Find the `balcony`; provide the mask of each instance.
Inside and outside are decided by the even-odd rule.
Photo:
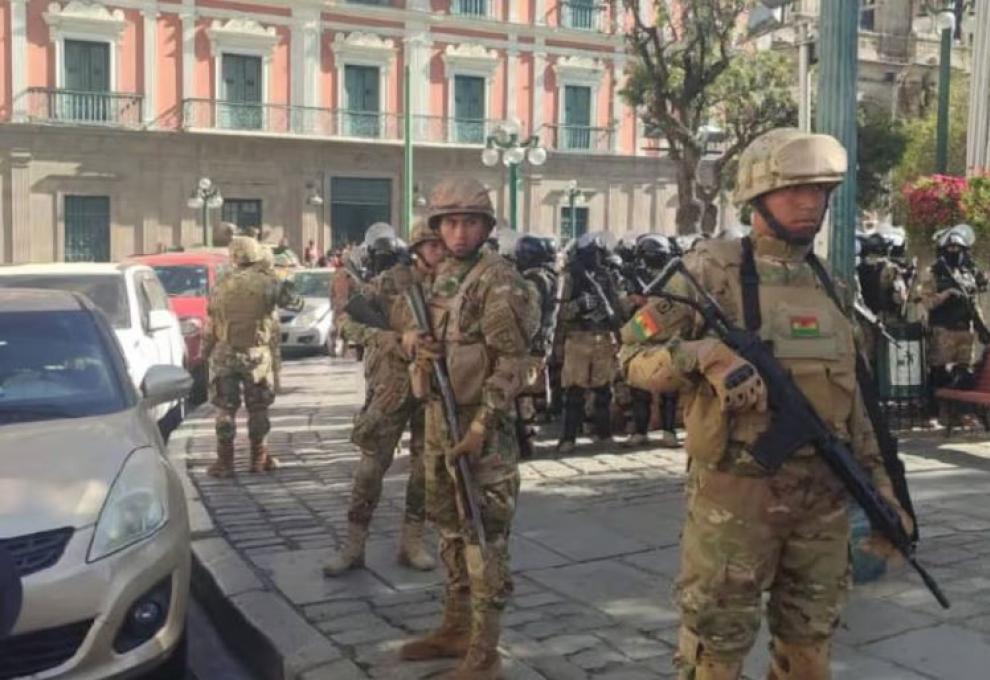
[[[30,88],[26,91],[28,118],[30,122],[66,125],[87,125],[109,127],[138,128],[142,126],[142,95],[131,93],[90,92],[42,88]]]
[[[546,147],[559,152],[572,153],[609,154],[614,153],[613,142],[615,128],[596,127],[573,125],[544,125],[540,130],[540,138]]]
[[[604,32],[606,28],[605,15],[605,4],[581,2],[570,0],[562,0],[559,5],[561,14],[561,25],[566,28],[579,30]]]
[[[451,0],[450,7],[450,14],[458,16],[490,18],[494,18],[494,0]]]
[[[280,105],[229,102],[204,99],[186,99],[183,108],[183,129],[197,131],[223,131],[242,134],[285,135],[388,142],[402,142],[404,138],[405,119],[399,114],[369,111],[341,110]],[[423,144],[483,146],[496,121],[481,119],[455,119],[436,116],[413,116],[411,122],[413,142]]]

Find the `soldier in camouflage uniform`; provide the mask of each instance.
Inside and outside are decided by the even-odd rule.
[[[660,299],[641,309],[623,331],[625,345],[620,358],[631,384],[655,393],[680,388],[686,399],[687,450],[690,462],[687,507],[677,591],[682,616],[677,659],[681,680],[737,680],[760,627],[763,593],[769,592],[767,612],[772,641],[769,680],[828,680],[830,641],[850,583],[848,497],[843,485],[810,445],[798,450],[773,474],[757,464],[749,449],[769,423],[765,388],[757,371],[718,339],[705,333],[692,309]],[[830,192],[842,181],[846,168],[846,152],[833,137],[779,128],[756,139],[740,157],[734,202],[753,205],[754,235],[740,240],[702,240],[683,258],[687,267],[736,324],[758,331],[821,416],[851,448],[887,500],[900,510],[857,385],[852,324],[830,298],[809,262],[812,241],[821,224]],[[675,278],[669,291],[693,296],[684,279]],[[875,535],[870,546],[882,556],[894,549]],[[910,534],[910,517],[901,510],[902,521]]]
[[[303,300],[295,293],[291,283],[279,281],[266,264],[262,247],[255,239],[245,236],[233,236],[229,246],[232,263],[237,267],[222,279],[212,291],[208,308],[209,318],[204,334],[204,347],[210,363],[210,401],[216,408],[217,461],[207,470],[209,475],[220,478],[229,477],[233,472],[233,467],[236,412],[240,406],[242,393],[247,410],[252,472],[270,471],[278,467],[278,461],[267,453],[265,438],[270,428],[268,409],[275,399],[272,346],[273,314],[277,306],[297,311],[302,308]]]
[[[363,409],[355,418],[351,441],[360,448],[361,456],[355,473],[348,516],[349,526],[347,541],[324,567],[324,574],[333,577],[364,564],[364,549],[373,512],[380,499],[384,477],[393,461],[396,448],[407,425],[410,429],[410,472],[406,488],[406,505],[398,557],[399,563],[420,570],[429,570],[435,568],[435,560],[424,547],[422,538],[425,518],[425,486],[423,452],[424,426],[423,404],[410,391],[409,358],[401,343],[402,333],[415,327],[404,293],[409,284],[410,276],[426,285],[431,281],[433,271],[444,255],[442,242],[434,232],[421,225],[413,230],[410,247],[415,258],[414,268],[400,263],[381,273],[362,289],[362,295],[386,313],[389,328],[378,328],[361,324],[344,312],[340,318],[341,332],[346,338],[365,347],[366,400]]]
[[[427,402],[426,450],[427,514],[440,530],[441,556],[446,570],[444,613],[439,629],[402,647],[400,655],[407,660],[463,657],[458,668],[442,677],[448,680],[494,679],[502,665],[497,651],[501,616],[512,589],[507,543],[520,483],[518,468],[519,449],[515,431],[515,400],[534,368],[527,343],[538,327],[525,282],[507,260],[481,247],[496,221],[487,190],[476,180],[465,178],[441,180],[430,196],[429,226],[441,235],[449,254],[437,271],[430,299],[433,336],[409,334],[406,344],[414,351],[417,373],[426,372],[433,357],[444,355],[449,371],[463,434],[456,443],[448,431],[438,393],[430,393]],[[454,471],[459,457],[466,457],[479,500],[480,518],[488,541],[484,552],[459,511],[458,479]]]

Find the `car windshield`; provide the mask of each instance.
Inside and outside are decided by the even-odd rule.
[[[174,297],[206,297],[209,293],[208,271],[206,266],[198,265],[157,265],[153,267],[168,295]]]
[[[107,317],[113,327],[118,328],[130,327],[128,300],[122,276],[113,274],[76,275],[68,274],[37,274],[0,277],[0,286],[7,287],[52,289],[76,292],[86,295]]]
[[[0,425],[22,422],[93,416],[118,412],[127,407],[127,400],[112,364],[110,352],[117,349],[108,347],[91,314],[82,310],[72,311],[0,312]]]
[[[292,281],[298,294],[304,297],[329,297],[330,270],[323,270],[325,271],[301,272],[293,276]]]

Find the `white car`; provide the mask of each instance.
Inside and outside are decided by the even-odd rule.
[[[11,635],[0,639],[0,678],[95,680],[138,677],[177,680],[185,677],[185,623],[190,581],[190,530],[183,484],[166,457],[165,445],[148,407],[183,398],[193,384],[187,371],[170,365],[150,367],[139,390],[133,387],[118,342],[104,316],[84,295],[56,290],[0,289],[0,548],[11,557],[22,582],[23,598]]]
[[[184,369],[186,362],[186,348],[178,320],[170,309],[168,297],[153,269],[143,264],[57,263],[0,267],[0,287],[55,289],[77,292],[87,295],[107,317],[121,345],[133,385],[139,389],[149,368],[155,365],[171,365]],[[164,431],[171,431],[184,417],[184,400],[153,406],[152,415]]]
[[[330,305],[329,290],[332,269],[317,268],[299,270],[290,278],[297,292],[304,300],[304,308],[297,313],[282,309],[278,310],[281,332],[281,347],[287,350],[316,350],[329,353],[332,340],[331,331],[333,323],[333,316]]]

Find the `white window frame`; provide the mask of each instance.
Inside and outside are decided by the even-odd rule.
[[[231,19],[226,22],[215,20],[207,31],[213,60],[214,82],[213,100],[217,102],[221,101],[222,87],[222,60],[224,55],[260,57],[262,61],[261,75],[262,79],[261,89],[262,95],[261,105],[265,107],[271,103],[272,99],[270,88],[272,80],[271,75],[273,52],[279,40],[275,27],[265,27],[255,21],[248,19]]]
[[[71,0],[64,8],[53,2],[49,6],[43,17],[49,28],[49,37],[55,48],[55,89],[63,89],[65,84],[65,40],[75,40],[109,44],[109,88],[111,93],[117,92],[118,84],[118,69],[120,42],[127,22],[122,9],[110,10],[102,5],[84,3],[78,0]]]
[[[590,128],[599,128],[599,104],[598,100],[603,76],[605,71],[601,61],[589,58],[577,56],[567,57],[560,57],[554,66],[557,82],[557,94],[558,98],[556,116],[556,123],[558,130],[565,125],[565,90],[567,86],[589,87],[591,91],[591,100],[589,110]],[[558,148],[561,142],[558,137]]]
[[[392,100],[392,94],[389,87],[389,77],[396,54],[396,47],[394,41],[382,38],[373,34],[360,32],[352,32],[348,34],[338,33],[331,44],[336,68],[336,96],[337,108],[341,111],[349,110],[349,102],[346,102],[345,66],[365,66],[379,68],[379,114],[385,114],[395,111]]]
[[[483,95],[484,115],[483,121],[491,119],[494,74],[499,61],[498,54],[492,50],[488,50],[480,45],[447,45],[443,55],[443,59],[447,84],[446,113],[444,117],[452,121],[456,119],[455,112],[455,80],[456,76],[480,77],[484,79],[485,91]]]

